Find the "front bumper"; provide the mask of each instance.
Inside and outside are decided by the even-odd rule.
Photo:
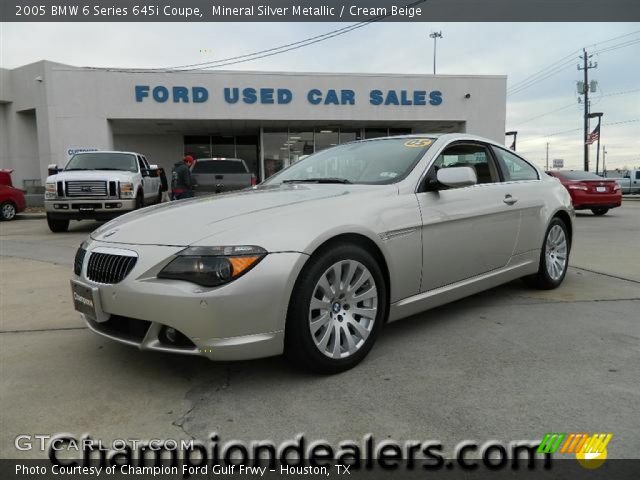
[[[67,219],[78,220],[87,219],[106,220],[111,219],[135,209],[135,199],[92,199],[75,198],[73,199],[65,199],[45,200],[45,211],[50,218],[57,219]]]
[[[203,356],[213,360],[240,360],[265,357],[282,353],[284,344],[284,326],[289,301],[294,282],[308,255],[294,252],[270,253],[247,274],[228,284],[213,288],[202,287],[185,281],[158,279],[157,274],[183,247],[110,244],[103,242],[92,242],[83,261],[80,275],[74,277],[73,281],[94,290],[99,310],[98,320],[81,313],[91,331],[110,339],[146,350]],[[98,246],[103,253],[110,250],[125,249],[138,254],[138,260],[132,271],[118,284],[101,284],[87,278],[87,263],[92,251]],[[177,341],[173,342],[168,339],[167,328],[176,329]]]

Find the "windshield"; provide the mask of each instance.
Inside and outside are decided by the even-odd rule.
[[[137,166],[135,156],[130,154],[120,153],[84,153],[76,155],[70,159],[65,168],[65,171],[82,170],[116,170],[133,172],[137,172]]]
[[[582,171],[559,171],[558,176],[567,180],[574,180],[578,181],[583,180],[602,180],[604,178],[594,173]]]
[[[346,144],[321,151],[301,160],[270,178],[265,184],[293,183],[298,182],[373,184],[387,184],[396,182],[408,175],[419,160],[434,141],[429,138],[408,138],[407,137],[368,141]]]

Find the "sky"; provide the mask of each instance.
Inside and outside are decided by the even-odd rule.
[[[432,73],[433,41],[428,35],[435,31],[443,31],[437,49],[437,74],[495,74],[508,76],[507,129],[519,131],[517,151],[544,168],[548,141],[550,159],[562,158],[566,168],[582,168],[582,105],[577,102],[576,83],[584,75],[576,69],[582,47],[595,54],[590,59],[599,66],[589,71],[590,79],[598,80],[598,91],[593,95],[592,110],[604,113],[601,137],[607,151],[607,168],[640,166],[640,23],[401,23],[379,22],[313,45],[271,57],[223,68],[240,70],[387,73]],[[0,23],[0,67],[12,68],[44,59],[79,66],[139,68],[169,67],[210,61],[279,46],[331,31],[349,25],[331,23]],[[595,143],[590,154],[592,170],[595,166]]]

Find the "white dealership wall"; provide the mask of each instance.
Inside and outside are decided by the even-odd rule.
[[[268,129],[272,123],[314,122],[318,124],[383,122],[390,127],[432,121],[460,122],[461,130],[504,142],[506,107],[506,76],[305,73],[267,72],[159,72],[81,68],[45,61],[10,70],[0,68],[0,168],[14,168],[14,183],[21,187],[24,180],[46,178],[47,164],[65,164],[70,149],[128,149],[145,153],[152,163],[169,166],[179,159],[183,150],[183,135],[202,133],[173,132],[148,134],[119,132],[114,136],[112,126],[119,121],[147,121],[154,125],[164,122],[228,121],[237,123],[250,122]],[[260,88],[288,89],[294,97],[288,104],[230,103],[224,100],[223,89],[234,88]],[[369,98],[371,90],[412,92],[416,90],[427,92],[426,105],[372,105]],[[355,105],[312,105],[306,96],[312,88],[322,91],[348,89],[354,91]],[[189,88],[190,103],[174,102],[172,98],[163,103],[153,99],[152,89],[162,85],[171,92],[173,87]],[[204,87],[210,96],[205,103],[192,102],[192,87]],[[429,92],[440,91],[442,102],[438,105],[429,105]],[[136,86],[149,86],[149,96],[136,99]]]

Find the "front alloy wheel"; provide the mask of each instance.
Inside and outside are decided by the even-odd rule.
[[[372,330],[375,322],[378,308],[378,289],[371,273],[364,265],[354,260],[345,260],[337,262],[324,272],[316,283],[309,307],[309,327],[314,342],[319,351],[330,358],[337,359],[346,358],[352,355],[364,345]]]
[[[290,302],[285,333],[285,354],[294,363],[310,370],[328,373],[336,373],[353,367],[368,354],[386,317],[388,307],[385,278],[378,262],[369,251],[359,246],[347,243],[339,243],[323,249],[312,256],[298,278]]]

